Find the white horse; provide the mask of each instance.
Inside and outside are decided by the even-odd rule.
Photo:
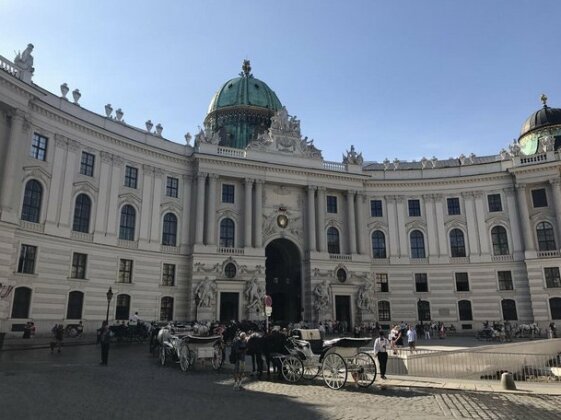
[[[535,323],[530,323],[532,324],[519,324],[515,331],[515,336],[517,337],[538,336],[540,335],[540,330],[539,326]]]

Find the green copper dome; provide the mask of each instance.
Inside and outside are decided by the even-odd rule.
[[[226,82],[216,93],[211,100],[206,118],[204,123],[206,128],[219,134],[221,145],[238,148],[244,148],[261,133],[267,130],[270,126],[270,119],[282,106],[275,92],[262,81],[253,77],[249,60],[244,60],[242,71],[239,76]]]

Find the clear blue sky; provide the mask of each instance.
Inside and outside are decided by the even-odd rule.
[[[302,131],[324,152],[324,159],[340,161],[342,153],[352,144],[369,160],[382,161],[385,157],[409,160],[435,155],[440,159],[463,154],[494,155],[518,136],[523,120],[540,107],[539,96],[546,92],[553,107],[561,107],[561,0],[377,1],[276,0],[196,1],[96,1],[0,0],[0,54],[13,60],[15,50],[23,50],[29,41],[35,45],[35,82],[58,95],[61,82],[82,91],[81,105],[102,115],[106,102],[123,109],[127,123],[141,127],[148,118],[164,126],[164,137],[183,143],[184,132],[194,133],[203,122],[210,99],[220,85],[240,72],[242,59],[250,58],[254,76],[266,82],[276,93],[289,112],[301,119]]]

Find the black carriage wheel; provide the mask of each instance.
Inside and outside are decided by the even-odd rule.
[[[303,375],[304,367],[301,360],[294,356],[288,356],[283,359],[281,369],[282,374],[285,379],[286,380],[291,383],[296,383],[301,380]]]
[[[328,387],[334,389],[338,389],[342,388],[345,384],[347,380],[347,367],[345,361],[342,356],[336,353],[330,353],[323,359],[322,368],[322,374],[324,381]]]
[[[183,372],[185,372],[189,369],[190,365],[189,358],[189,350],[185,343],[181,343],[179,348],[178,350],[180,367]]]
[[[303,375],[304,379],[309,380],[314,380],[318,375],[320,371],[321,366],[317,360],[312,360],[304,362],[304,368]],[[308,363],[310,364],[306,364],[306,362]]]
[[[376,365],[374,360],[371,355],[364,352],[359,352],[354,358],[352,362],[353,364],[352,374],[356,381],[359,386],[365,388],[369,387],[375,381],[377,373]]]

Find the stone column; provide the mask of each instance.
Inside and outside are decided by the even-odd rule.
[[[558,231],[557,240],[558,245],[561,241],[561,188],[560,190],[561,178],[555,178],[549,180],[549,181],[553,195],[554,208],[557,224],[557,233]]]
[[[317,235],[317,246],[319,252],[327,252],[326,245],[325,216],[326,206],[326,191],[325,187],[318,187],[317,192],[317,201],[316,205],[317,215],[317,227],[316,231]]]
[[[308,218],[307,222],[308,226],[308,248],[310,252],[316,252],[316,234],[315,203],[315,192],[318,187],[308,185],[307,190],[307,202]]]
[[[406,223],[406,213],[405,198],[402,196],[396,196],[396,218],[398,226],[399,244],[399,258],[408,258],[409,256],[408,241],[405,223]]]
[[[354,201],[355,199],[356,191],[349,190],[346,194],[347,204],[347,220],[348,242],[348,253],[352,255],[352,254],[356,254],[356,228],[355,209],[355,205]]]
[[[520,222],[518,208],[516,202],[515,193],[515,189],[511,187],[505,189],[506,198],[508,213],[511,235],[511,239],[513,246],[513,256],[515,260],[522,259],[523,257],[523,250],[522,235],[520,229]]]
[[[255,184],[255,211],[254,220],[255,224],[254,231],[254,248],[261,248],[263,244],[263,232],[262,234],[263,222],[262,220],[263,216],[263,188],[264,180],[258,179]]]
[[[425,206],[425,213],[427,222],[428,246],[428,254],[429,258],[438,256],[437,225],[436,227],[435,211],[434,194],[423,194],[423,199]]]
[[[245,230],[244,239],[244,247],[252,247],[252,192],[253,184],[254,180],[246,177],[244,187],[245,185],[245,197],[244,220],[244,226]]]
[[[448,257],[448,250],[447,241],[444,222],[444,211],[443,198],[442,194],[434,194],[435,203],[436,223],[438,235],[438,239],[439,253],[440,257]]]
[[[161,245],[163,229],[163,216],[161,213],[161,204],[163,181],[163,170],[159,168],[155,168],[153,171],[152,193],[151,210],[150,208],[151,218],[150,242]]]
[[[59,224],[63,227],[68,227],[71,222],[71,217],[70,212],[74,207],[72,202],[73,188],[73,181],[74,183],[76,169],[75,169],[78,158],[78,152],[80,148],[80,144],[74,140],[68,139],[68,145],[63,184],[62,199],[61,203],[59,203],[60,207],[59,211],[60,215]]]
[[[203,244],[204,225],[205,217],[204,211],[205,209],[205,195],[206,173],[199,173],[197,176],[197,196],[196,221],[196,230],[195,243],[199,245]]]
[[[154,216],[158,218],[159,222],[159,211],[157,215],[152,215],[153,188],[154,178],[154,167],[144,164],[146,165],[142,165],[142,201],[140,213],[137,217],[140,217],[140,227],[139,240],[142,241],[148,242],[150,238],[150,231],[152,227],[151,224]]]
[[[183,175],[182,179],[183,185],[183,190],[182,203],[183,209],[181,217],[181,234],[179,242],[181,245],[181,253],[187,253],[186,249],[188,245],[191,241],[190,234],[191,206],[192,184],[192,175]]]
[[[362,193],[357,193],[356,198],[356,224],[358,248],[358,253],[361,255],[367,255],[368,251],[366,250],[368,249],[365,245],[365,234],[367,227],[365,221],[364,211],[366,199],[365,195]]]
[[[476,217],[475,209],[474,194],[473,192],[465,192],[461,194],[464,200],[464,204],[466,217],[467,227],[467,234],[469,245],[469,255],[474,256],[479,254],[479,240],[478,221]]]
[[[65,175],[67,155],[67,139],[63,136],[59,135],[55,135],[53,165],[53,173],[50,186],[48,193],[48,201],[46,194],[43,199],[46,204],[47,202],[46,220],[46,224],[55,225],[56,226],[59,219],[59,207],[62,200],[62,192]],[[73,208],[74,208],[74,203],[66,203]],[[46,233],[51,230],[46,226]]]
[[[520,215],[520,220],[523,227],[523,234],[525,251],[535,251],[533,231],[529,222],[530,221],[527,201],[526,190],[526,184],[516,184],[517,195],[517,199]]]
[[[111,178],[110,180],[111,172],[111,168],[113,156],[109,153],[102,151],[101,150],[100,155],[99,189],[96,208],[95,228],[94,233],[97,235],[104,235],[106,232],[106,226],[109,208],[108,204]]]
[[[110,180],[109,205],[106,230],[107,234],[113,236],[118,235],[117,223],[118,217],[120,220],[120,214],[118,206],[118,198],[120,186],[123,182],[123,173],[124,159],[114,155],[112,159],[113,164],[111,177]],[[136,216],[140,218],[140,215]]]
[[[9,221],[16,222],[19,218],[18,211],[20,198],[23,191],[20,179],[20,175],[22,167],[22,158],[28,150],[21,144],[28,144],[23,140],[24,128],[24,112],[20,110],[15,110],[11,116],[11,126],[9,139],[7,145],[7,149],[2,153],[5,153],[4,171],[2,175],[0,195],[0,209],[2,216],[2,220],[6,220],[9,212],[12,219]]]
[[[389,253],[388,258],[397,258],[399,255],[399,241],[398,226],[397,207],[396,196],[386,196],[385,200],[387,204],[388,221],[389,239],[388,237],[389,247]]]
[[[217,186],[218,174],[209,174],[209,186],[207,219],[206,242],[207,245],[216,245],[216,213],[217,191]]]
[[[481,255],[490,255],[490,250],[489,243],[490,241],[486,223],[485,220],[485,207],[483,198],[484,194],[478,191],[474,193],[475,203],[475,207],[477,223],[478,231],[478,242]]]

